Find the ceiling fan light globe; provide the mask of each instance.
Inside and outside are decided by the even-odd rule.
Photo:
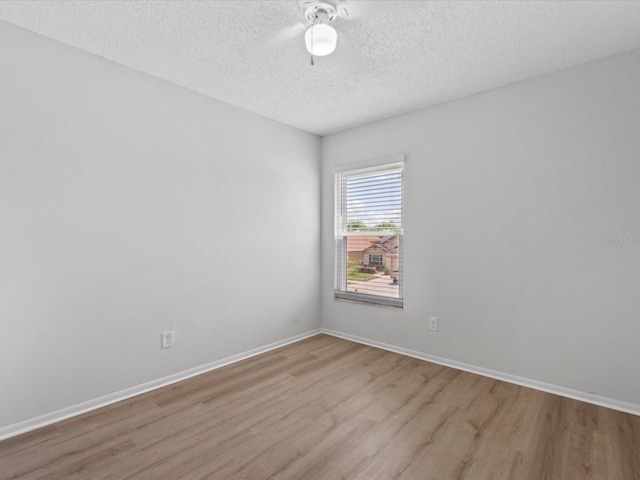
[[[335,50],[337,43],[337,33],[335,29],[329,25],[325,24],[316,24],[306,30],[305,37],[305,42],[308,52],[315,56],[325,56],[330,54]]]

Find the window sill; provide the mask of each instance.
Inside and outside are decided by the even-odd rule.
[[[362,304],[398,308],[403,309],[403,299],[393,298],[373,295],[339,291],[334,291],[334,300],[345,301]]]

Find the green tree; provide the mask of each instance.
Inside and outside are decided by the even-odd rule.
[[[364,231],[368,230],[368,227],[360,220],[349,220],[347,224],[347,231]]]
[[[385,230],[398,231],[398,227],[393,223],[388,221],[387,222],[383,222],[377,225],[376,224],[375,230]]]

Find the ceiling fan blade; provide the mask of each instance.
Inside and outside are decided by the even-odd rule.
[[[347,20],[359,19],[376,12],[384,12],[390,8],[389,4],[390,2],[379,0],[341,0],[336,5],[340,18]]]
[[[259,37],[251,41],[246,43],[239,48],[239,53],[244,57],[250,60],[257,58],[287,42],[292,40],[305,33],[305,25],[301,22],[297,23],[284,28],[274,34],[263,37]]]
[[[338,41],[335,52],[331,56],[339,65],[341,70],[348,76],[356,76],[366,72],[366,62],[364,58],[358,54],[349,39],[348,36],[343,33],[338,33]]]

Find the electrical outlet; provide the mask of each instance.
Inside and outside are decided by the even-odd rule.
[[[428,327],[429,331],[437,332],[438,330],[438,319],[435,317],[429,317],[429,323]]]
[[[173,331],[165,331],[167,332],[162,332],[161,337],[161,346],[163,349],[172,347],[174,344],[174,340]]]

